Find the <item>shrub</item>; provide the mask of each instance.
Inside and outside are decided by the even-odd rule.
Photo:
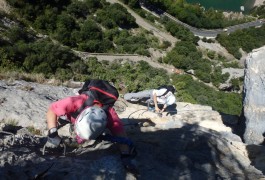
[[[214,59],[215,57],[215,52],[213,51],[209,51],[208,50],[207,55],[210,59]]]
[[[197,103],[210,106],[214,108],[213,109],[223,113],[234,115],[239,115],[241,114],[242,106],[242,94],[234,93],[229,93],[217,91],[216,90],[194,80],[188,75],[176,75],[172,76],[172,82],[175,86],[177,90],[178,94],[178,99],[182,99],[187,102],[193,103]]]
[[[28,130],[31,134],[36,135],[42,135],[41,130],[37,129],[33,126],[30,126],[26,128],[28,129]]]

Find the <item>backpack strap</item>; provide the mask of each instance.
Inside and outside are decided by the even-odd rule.
[[[79,114],[88,106],[90,106],[94,105],[95,102],[97,102],[101,104],[102,103],[96,100],[98,98],[94,97],[97,96],[92,92],[94,91],[85,91],[83,92],[82,93],[82,94],[86,94],[89,98],[85,101],[79,109],[74,112],[70,113],[71,117],[75,118],[76,119]],[[110,106],[111,108],[111,105],[106,105],[108,104],[104,105],[101,107],[107,114]]]
[[[112,94],[102,90],[103,89],[101,89],[93,86],[88,89],[90,90],[95,90],[110,97],[116,100],[117,100],[117,97]]]
[[[107,104],[102,102],[100,97],[98,96],[101,96],[97,93],[99,92],[106,95],[106,96],[110,97],[116,101],[117,99],[117,97],[99,88],[93,86],[89,88],[89,91],[86,91],[82,92],[82,93],[92,97],[93,98],[93,102],[97,102],[103,105],[102,106],[101,108],[107,113],[109,108],[110,107],[111,107],[115,104]],[[93,105],[93,103],[91,104],[90,100],[87,104],[86,102],[86,106],[89,105]]]
[[[166,88],[164,89],[166,89],[165,93],[161,94],[163,95],[157,96],[158,97],[165,96],[169,91],[170,93],[170,90]]]
[[[91,93],[93,92],[87,91],[82,93],[88,95],[89,98],[85,101],[79,109],[74,112],[70,113],[71,116],[76,119],[78,115],[82,112],[83,109],[85,109],[85,107],[90,106],[92,106],[94,103],[95,98],[93,94]]]

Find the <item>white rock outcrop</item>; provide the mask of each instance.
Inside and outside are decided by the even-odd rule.
[[[244,110],[244,115],[246,123],[246,129],[244,135],[244,139],[247,144],[261,144],[264,140],[263,134],[265,131],[265,45],[264,47],[254,50],[247,56],[245,64],[245,69],[244,92],[243,102]]]

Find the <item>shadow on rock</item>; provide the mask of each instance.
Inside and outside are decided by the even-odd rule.
[[[66,157],[60,156],[41,156],[39,147],[44,145],[43,141],[44,137],[38,137],[31,135],[26,135],[20,136],[24,140],[17,138],[13,147],[1,149],[0,158],[0,173],[3,179],[85,179],[152,179],[156,180],[165,179],[187,179],[191,180],[220,179],[258,179],[264,176],[258,171],[247,164],[244,158],[230,142],[215,131],[202,131],[198,125],[186,125],[181,128],[164,130],[158,129],[151,124],[147,127],[137,123],[137,119],[130,122],[136,121],[136,123],[132,124],[132,128],[127,127],[129,136],[135,144],[138,154],[135,160],[140,174],[138,178],[125,171],[122,165],[118,149],[116,145],[109,142],[102,142],[93,148],[81,148],[74,151],[67,151]]]
[[[244,133],[246,128],[244,116],[242,114],[240,117],[236,115],[231,115],[223,113],[220,113],[220,114],[222,118],[222,120],[224,124],[232,129],[232,132],[240,137],[243,142],[244,140]]]
[[[201,179],[203,180],[208,179],[254,179],[259,178],[264,176],[259,171],[249,167],[249,164],[245,163],[246,157],[237,152],[235,147],[232,146],[230,142],[223,138],[216,132],[207,132],[203,131],[196,125],[186,125],[179,129],[155,130],[141,127],[137,132],[130,129],[128,133],[133,139],[136,144],[139,153],[137,158],[139,170],[141,175],[141,179],[192,179],[196,180]]]
[[[248,153],[249,158],[251,161],[251,165],[252,165],[256,168],[262,171],[264,175],[265,171],[265,146],[263,145],[256,145],[252,144],[254,145],[248,145],[246,146]]]

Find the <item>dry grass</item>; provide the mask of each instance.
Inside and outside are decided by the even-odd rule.
[[[70,80],[68,81],[62,82],[62,81],[55,78],[50,79],[46,79],[44,75],[42,74],[33,74],[21,72],[9,71],[1,71],[0,74],[0,80],[4,80],[7,81],[12,84],[13,81],[18,80],[23,80],[29,82],[33,82],[41,84],[47,84],[55,86],[63,85],[67,87],[74,88],[81,88],[83,84],[83,82],[75,82]],[[25,88],[30,91],[33,88],[27,87],[29,88]]]
[[[16,72],[12,71],[14,72],[0,72],[0,80],[10,80],[8,81],[17,80],[23,80],[31,82],[44,83],[45,83],[46,80],[43,74],[30,74],[26,73]]]
[[[4,119],[3,122],[8,125],[15,126],[19,125],[18,124],[18,121],[14,119]]]
[[[28,129],[28,130],[31,134],[36,135],[42,135],[41,130],[37,129],[33,126],[30,126],[26,128]]]

